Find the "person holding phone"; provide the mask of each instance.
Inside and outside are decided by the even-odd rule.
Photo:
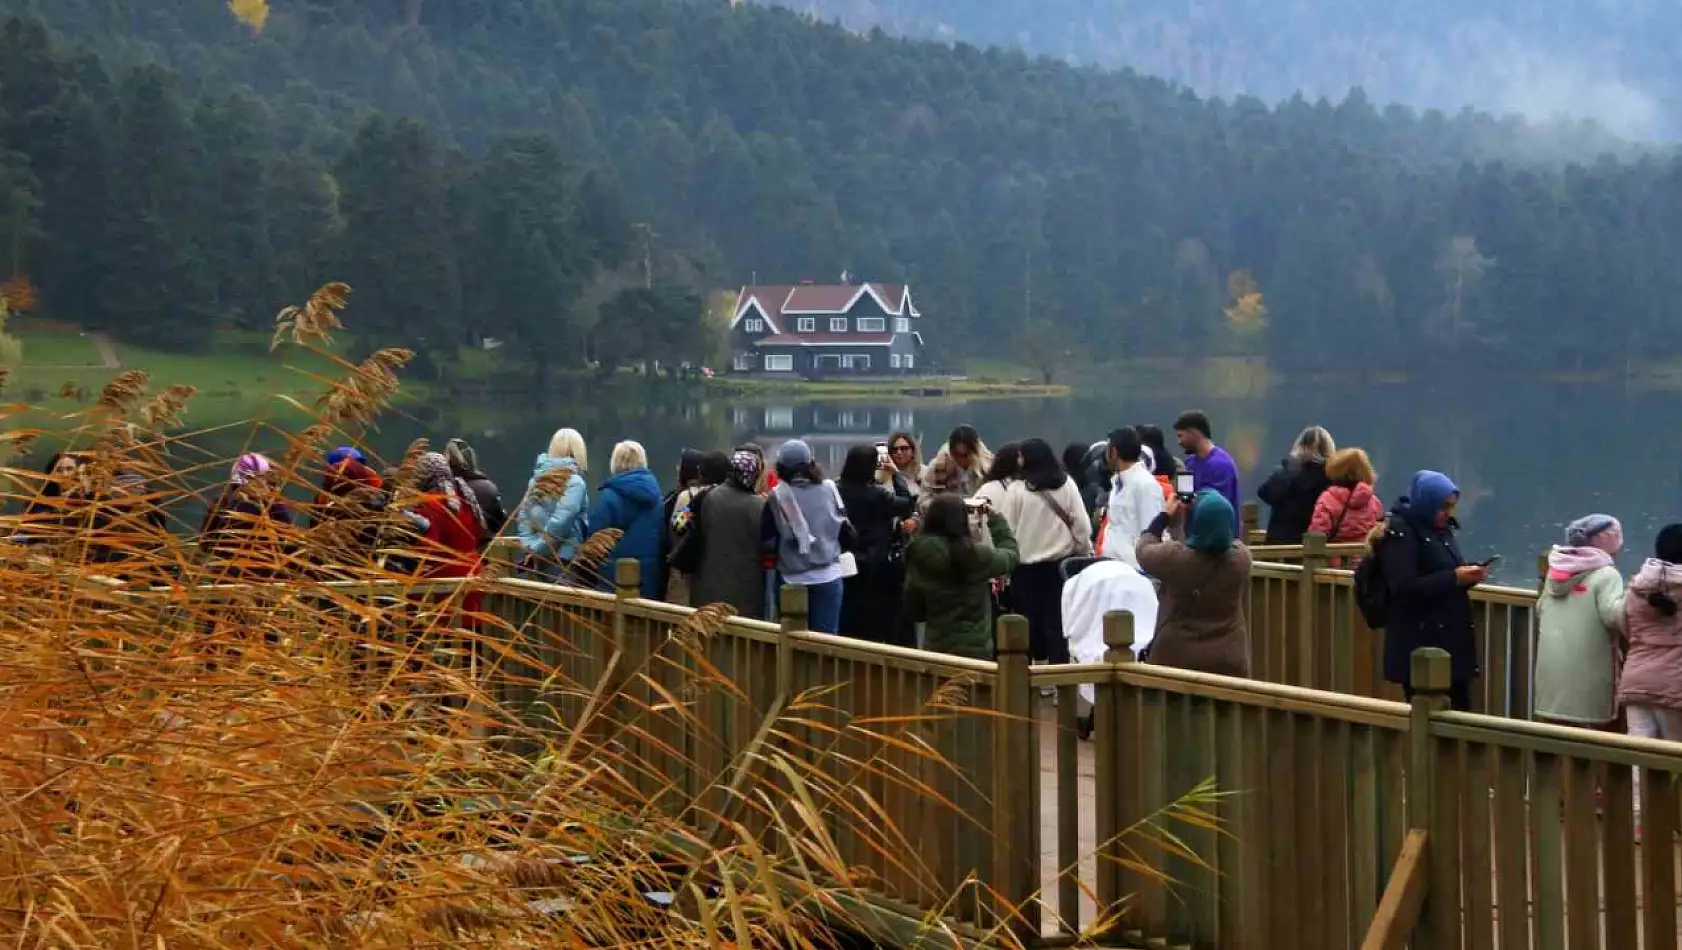
[[[1410,672],[1412,651],[1421,647],[1438,647],[1449,653],[1452,660],[1450,700],[1454,710],[1471,710],[1469,684],[1480,673],[1472,625],[1471,588],[1486,581],[1489,569],[1484,565],[1470,563],[1463,557],[1455,533],[1459,523],[1454,518],[1460,491],[1448,475],[1425,469],[1414,475],[1407,495],[1393,508],[1378,553],[1389,595],[1389,616],[1384,639],[1384,673],[1386,680],[1402,685],[1404,694],[1411,699]]]

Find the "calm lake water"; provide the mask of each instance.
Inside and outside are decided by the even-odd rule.
[[[1211,415],[1217,440],[1239,460],[1247,498],[1280,459],[1302,426],[1327,426],[1341,446],[1365,446],[1380,469],[1380,494],[1388,501],[1401,493],[1414,470],[1433,467],[1449,473],[1462,488],[1462,540],[1468,557],[1504,556],[1496,575],[1503,581],[1532,586],[1537,555],[1558,539],[1564,523],[1587,512],[1604,511],[1623,519],[1629,546],[1620,564],[1633,571],[1663,524],[1682,519],[1682,443],[1663,427],[1682,410],[1682,394],[1635,394],[1617,386],[1458,381],[1364,386],[1275,387],[1264,399],[1203,399],[1172,392],[1133,391],[1119,379],[1112,394],[1088,392],[1062,399],[973,401],[957,405],[892,396],[876,403],[749,402],[720,398],[684,401],[669,392],[647,398],[565,402],[533,398],[408,414],[385,425],[375,447],[385,457],[398,457],[411,437],[427,435],[439,446],[450,436],[468,437],[512,504],[522,493],[534,459],[556,427],[571,426],[584,432],[590,447],[592,489],[605,477],[613,443],[634,438],[647,447],[655,471],[669,484],[681,448],[722,449],[756,438],[769,448],[797,435],[813,443],[821,461],[837,470],[848,447],[904,429],[917,435],[928,457],[956,424],[973,423],[991,445],[1038,435],[1054,443],[1096,441],[1116,425],[1151,422],[1166,428],[1183,408],[1202,408]]]

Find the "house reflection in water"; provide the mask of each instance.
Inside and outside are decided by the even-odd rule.
[[[838,475],[847,453],[853,446],[886,441],[893,432],[911,432],[921,445],[922,438],[915,430],[915,412],[909,408],[864,404],[839,404],[808,403],[791,405],[737,406],[732,409],[732,422],[736,442],[753,441],[764,448],[768,460],[774,459],[776,448],[788,440],[798,438],[809,444],[819,464],[830,478]]]

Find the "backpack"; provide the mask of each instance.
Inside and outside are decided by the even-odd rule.
[[[1389,590],[1382,562],[1382,552],[1388,545],[1388,537],[1383,537],[1373,544],[1372,551],[1357,564],[1353,576],[1354,600],[1368,628],[1375,631],[1385,629],[1388,617]]]

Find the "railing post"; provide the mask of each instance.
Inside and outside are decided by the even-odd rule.
[[[1123,813],[1123,775],[1157,768],[1159,764],[1128,761],[1130,751],[1122,747],[1132,737],[1124,734],[1125,718],[1122,707],[1122,686],[1113,672],[1095,683],[1095,745],[1096,905],[1100,919],[1112,913],[1125,898],[1122,862],[1127,856],[1120,838],[1126,821],[1138,817]],[[1105,662],[1114,666],[1133,663],[1134,616],[1128,611],[1110,611],[1103,616],[1103,631],[1106,647]],[[1074,908],[1059,908],[1062,913],[1079,912]]]
[[[808,630],[808,592],[805,587],[796,585],[785,585],[781,588],[779,611],[781,631],[777,642],[776,665],[776,685],[778,698],[788,702],[793,690],[793,663],[794,653],[792,639],[787,635],[793,632],[803,632]]]
[[[1027,619],[1017,614],[1000,617],[996,625],[997,671],[994,687],[995,708],[993,782],[994,874],[996,881],[989,882],[996,893],[998,916],[1025,945],[1040,935],[1039,870],[1039,835],[1041,823],[1036,804],[1040,776],[1036,721],[1033,710],[1029,649],[1029,627]]]
[[[1259,530],[1260,506],[1256,501],[1246,501],[1240,504],[1240,512],[1242,529],[1240,539],[1245,545],[1250,543],[1255,531]]]
[[[650,746],[640,737],[641,729],[626,727],[640,720],[646,722],[649,705],[649,691],[642,677],[649,660],[649,638],[632,631],[631,619],[625,609],[626,602],[640,596],[641,564],[634,558],[619,558],[614,565],[613,655],[617,657],[610,686],[616,711],[609,728],[616,728],[627,750],[628,760],[637,771],[631,778],[644,793],[653,794],[661,777],[652,771],[657,767],[648,757]]]
[[[1438,647],[1414,649],[1410,659],[1411,710],[1409,728],[1409,755],[1407,775],[1407,811],[1409,828],[1427,832],[1427,839],[1436,845],[1427,849],[1427,899],[1416,929],[1414,946],[1420,950],[1450,947],[1453,933],[1459,927],[1457,846],[1438,832],[1434,820],[1438,807],[1454,807],[1452,802],[1436,802],[1436,746],[1431,732],[1432,716],[1448,709],[1452,667],[1449,654]]]
[[[1320,533],[1309,533],[1304,536],[1302,543],[1302,571],[1299,581],[1297,610],[1299,629],[1292,634],[1296,638],[1299,661],[1299,681],[1292,684],[1310,688],[1323,688],[1331,677],[1323,677],[1318,667],[1321,654],[1321,640],[1318,629],[1316,571],[1327,566],[1326,537]]]

